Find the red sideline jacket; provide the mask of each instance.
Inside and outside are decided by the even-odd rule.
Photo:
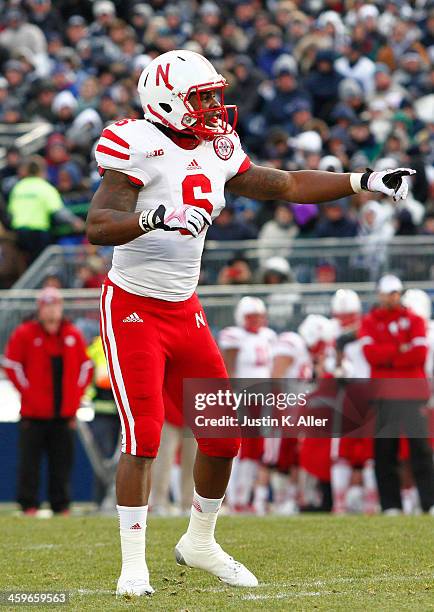
[[[76,327],[65,319],[57,335],[48,335],[38,321],[34,320],[21,324],[10,337],[2,364],[8,377],[21,394],[21,417],[40,419],[49,419],[54,417],[54,390],[51,358],[59,356],[63,357],[62,400],[59,416],[66,418],[73,417],[79,407],[81,398],[85,389],[91,380],[93,367],[86,353],[84,340]]]
[[[429,395],[427,382],[422,380],[409,384],[408,379],[426,379],[424,366],[427,356],[427,350],[426,324],[424,320],[407,308],[399,306],[394,309],[375,307],[363,318],[360,332],[360,336],[364,354],[371,367],[371,378],[376,379],[402,379],[402,381],[395,380],[378,386],[381,395],[376,396],[394,399],[427,399]]]

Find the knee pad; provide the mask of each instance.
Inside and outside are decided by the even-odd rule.
[[[241,438],[201,438],[197,439],[199,449],[203,454],[214,457],[235,458],[239,451],[241,443]]]

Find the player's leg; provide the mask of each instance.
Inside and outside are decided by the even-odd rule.
[[[119,513],[122,556],[122,568],[117,589],[117,593],[150,594],[154,591],[149,584],[149,574],[146,562],[146,530],[148,503],[151,480],[151,464],[157,453],[159,444],[164,412],[162,398],[162,388],[164,372],[164,356],[160,346],[156,320],[157,306],[148,300],[127,293],[111,285],[104,285],[101,300],[101,332],[113,391],[121,420],[122,434],[122,451],[116,478],[117,509]],[[131,313],[135,313],[134,321],[131,320]]]
[[[271,480],[275,510],[277,514],[289,516],[298,513],[297,496],[298,493],[296,483],[296,473],[298,461],[298,440],[293,438],[281,438],[281,443],[276,468],[272,473]]]
[[[403,419],[409,436],[408,441],[410,449],[410,461],[413,475],[419,495],[421,507],[424,512],[434,510],[434,469],[431,449],[428,440],[428,427],[427,418],[423,413],[423,407],[420,403],[414,402],[403,408]]]
[[[230,476],[232,461],[238,452],[240,443],[239,438],[199,438],[194,470],[195,490],[188,529],[176,546],[175,553],[178,563],[205,570],[215,575],[228,584],[235,586],[257,586],[257,580],[253,574],[221,549],[214,536],[216,522]],[[218,378],[227,379],[227,373],[221,355],[205,321],[202,308],[195,295],[185,304],[180,318],[180,312],[173,324],[178,333],[176,347],[167,364],[165,382],[166,399],[181,408],[182,405],[184,378]],[[167,337],[172,339],[172,347],[174,347],[174,330],[167,328]],[[198,312],[201,317],[195,317]]]
[[[376,438],[374,442],[375,462],[375,471],[381,507],[383,512],[390,511],[400,511],[402,508],[400,489],[400,483],[398,471],[398,458],[397,460],[399,439],[395,438]]]
[[[257,479],[259,467],[259,463],[262,457],[263,451],[263,438],[243,438],[241,444],[238,469],[237,484],[235,491],[235,510],[242,512],[248,510]]]
[[[331,442],[331,482],[333,502],[333,512],[336,514],[342,514],[346,512],[346,500],[348,491],[350,484],[352,472],[352,468],[348,458],[347,452],[348,448],[351,444],[351,440],[347,438],[339,439],[334,437]]]
[[[75,438],[74,425],[73,421],[58,420],[48,424],[47,439],[48,473],[48,495],[51,507],[54,513],[66,512],[69,508],[70,500],[70,483],[74,457],[74,446]]]
[[[39,507],[39,489],[41,462],[44,449],[47,423],[43,421],[38,421],[24,418],[19,424],[19,458],[17,492],[17,500],[23,511],[33,515]]]
[[[395,434],[399,425],[399,416],[398,411],[391,401],[384,400],[377,403],[376,432],[374,443],[375,472],[381,507],[382,511],[392,514],[402,511],[402,506],[400,490],[400,482],[398,470],[398,457],[399,439],[396,437],[379,437],[388,434]]]

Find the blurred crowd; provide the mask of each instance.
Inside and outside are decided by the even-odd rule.
[[[178,47],[203,53],[229,81],[226,99],[239,107],[238,130],[245,148],[252,160],[286,170],[309,169],[340,171],[393,168],[410,165],[417,170],[407,202],[397,206],[368,192],[321,207],[280,202],[264,203],[230,196],[228,206],[208,231],[208,240],[244,240],[257,238],[265,244],[281,239],[363,236],[370,245],[388,241],[393,235],[434,234],[434,4],[428,0],[376,0],[369,3],[358,0],[208,0],[152,1],[68,0],[0,0],[0,124],[4,133],[25,122],[48,122],[52,127],[44,146],[38,151],[40,172],[60,194],[65,212],[44,218],[42,249],[48,241],[77,244],[84,241],[82,220],[100,180],[92,152],[103,127],[123,117],[142,118],[142,111],[135,87],[140,73],[156,55]],[[17,146],[9,146],[0,174],[1,183],[0,226],[3,236],[20,229],[16,203],[11,205],[17,183],[28,178],[29,164]],[[18,244],[24,252],[23,268],[39,253],[26,251],[26,236]]]

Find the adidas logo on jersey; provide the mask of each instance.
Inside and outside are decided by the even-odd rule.
[[[188,165],[186,169],[189,170],[196,170],[201,169],[201,167],[195,159],[193,159]]]
[[[134,312],[128,316],[124,319],[123,320],[124,323],[129,322],[143,322],[143,319],[139,317],[139,315],[135,312]]]
[[[135,524],[129,528],[132,530],[140,530],[142,529],[139,523],[137,523]]]

